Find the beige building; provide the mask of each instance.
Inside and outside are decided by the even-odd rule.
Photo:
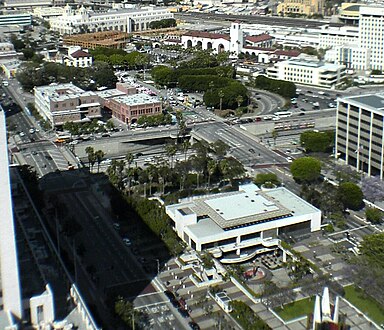
[[[369,94],[367,95],[362,95],[342,98],[338,100],[335,152],[335,156],[341,159],[344,159],[346,163],[352,166],[358,171],[366,172],[369,176],[378,175],[382,181],[384,177],[384,94]]]
[[[54,126],[59,126],[69,121],[74,122],[86,122],[101,117],[101,106],[99,102],[99,98],[97,94],[91,91],[85,91],[70,83],[65,84],[55,84],[47,86],[34,87],[35,106],[39,113]]]
[[[131,95],[126,95],[110,99],[105,102],[105,107],[112,111],[112,116],[123,122],[127,124],[131,124],[135,122],[142,116],[146,116],[157,115],[161,113],[162,109],[161,101],[156,98],[146,94],[142,93]]]
[[[277,13],[283,15],[291,14],[295,14],[311,16],[317,14],[323,14],[324,8],[324,0],[285,0],[277,6]]]

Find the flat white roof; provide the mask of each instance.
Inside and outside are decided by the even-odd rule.
[[[256,192],[249,193],[245,192],[234,195],[226,196],[210,200],[204,202],[222,216],[221,217],[225,220],[233,220],[238,218],[247,217],[254,215],[258,215],[267,212],[278,211],[279,208],[274,202],[267,199],[255,191]]]
[[[159,99],[157,98],[144,93],[137,93],[139,94],[127,95],[114,98],[114,100],[120,103],[132,106],[134,105],[149,104],[155,103],[159,102]]]

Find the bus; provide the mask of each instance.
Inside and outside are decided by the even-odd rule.
[[[280,112],[275,112],[274,115],[281,118],[286,118],[292,116],[292,112],[288,111],[278,111]]]
[[[71,140],[71,136],[69,135],[59,134],[61,135],[58,135],[55,141],[57,143],[65,143],[70,141]]]

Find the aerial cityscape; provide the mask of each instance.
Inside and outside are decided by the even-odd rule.
[[[0,330],[36,329],[43,330],[197,329],[250,330],[355,330],[384,329],[384,1],[348,2],[316,0],[245,1],[191,0],[120,1],[114,0],[5,0],[0,3],[0,211]]]

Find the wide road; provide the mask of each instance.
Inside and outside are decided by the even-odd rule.
[[[273,151],[258,143],[256,140],[241,129],[235,126],[230,126],[220,122],[215,122],[195,127],[192,132],[193,138],[202,139],[210,143],[220,140],[230,146],[230,154],[244,165],[247,166],[253,166],[259,164],[286,163],[286,159]]]
[[[244,23],[253,24],[262,24],[274,26],[297,27],[316,28],[328,23],[330,23],[326,20],[302,19],[274,16],[252,15],[230,15],[224,14],[202,13],[193,12],[189,13],[175,13],[174,15],[176,19],[180,19],[189,22],[194,22],[197,20],[204,22],[217,21],[239,21]]]

